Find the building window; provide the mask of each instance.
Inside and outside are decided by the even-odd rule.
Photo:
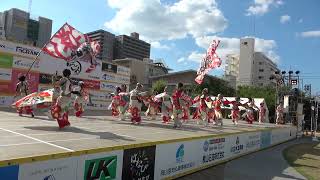
[[[263,63],[264,62],[259,62],[259,65],[262,65]]]
[[[265,77],[262,76],[258,76],[258,79],[263,79]]]
[[[264,72],[264,69],[259,69],[259,72]]]
[[[263,83],[259,83],[260,87],[261,86],[265,85]]]

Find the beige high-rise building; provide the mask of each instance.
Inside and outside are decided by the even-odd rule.
[[[255,42],[254,38],[244,38],[240,40],[240,55],[234,54],[227,55],[227,58],[225,72],[225,79],[229,81],[230,85],[234,87],[241,85],[258,86],[264,86],[273,85],[274,83],[270,80],[270,76],[274,75],[274,72],[279,70],[274,62],[261,52],[255,52],[254,45],[255,47]]]

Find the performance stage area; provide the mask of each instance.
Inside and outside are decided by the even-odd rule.
[[[64,129],[59,129],[56,121],[45,116],[27,117],[20,117],[15,113],[0,111],[0,175],[6,179],[48,179],[52,178],[69,180],[74,179],[161,179],[178,177],[243,155],[287,141],[296,137],[296,127],[289,125],[261,124],[256,123],[249,125],[242,120],[236,127],[230,119],[225,119],[223,127],[211,124],[207,127],[196,124],[194,120],[184,123],[182,128],[174,129],[172,124],[162,124],[160,118],[153,121],[143,118],[141,125],[132,125],[129,119],[122,121],[110,116],[85,116],[81,118],[70,117],[71,126]]]

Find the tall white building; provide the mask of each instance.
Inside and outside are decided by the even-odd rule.
[[[275,71],[279,71],[276,64],[261,52],[255,52],[254,48],[255,44],[254,38],[244,38],[240,40],[240,55],[233,54],[227,55],[227,59],[226,63],[227,63],[225,70],[225,79],[228,80],[231,86],[248,85],[251,86],[265,86],[272,84],[274,83],[269,79],[271,75],[273,75]],[[235,83],[236,80],[236,85],[234,85]]]

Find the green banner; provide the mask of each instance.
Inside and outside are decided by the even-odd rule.
[[[12,68],[13,58],[13,56],[12,55],[4,54],[0,53],[0,68]]]
[[[117,160],[117,156],[111,156],[107,157],[97,159],[87,160],[86,159],[85,163],[84,180],[107,180],[116,179]]]

